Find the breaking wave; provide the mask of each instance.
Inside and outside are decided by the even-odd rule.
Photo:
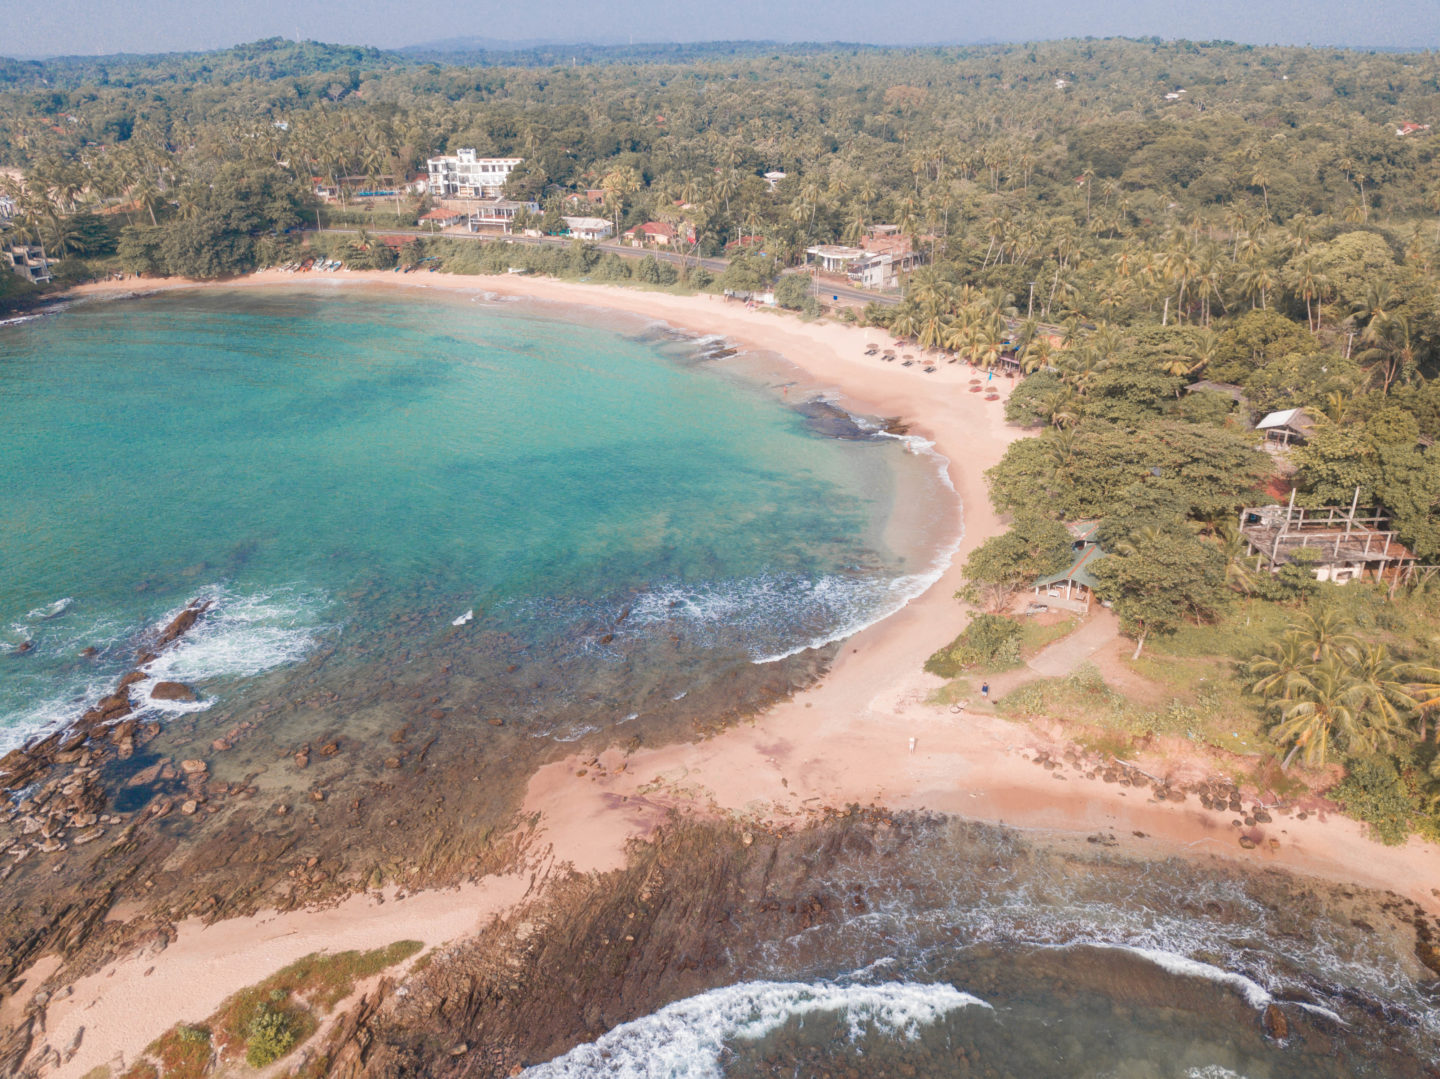
[[[198,593],[214,605],[189,633],[140,670],[147,677],[130,688],[138,712],[178,713],[204,710],[212,701],[151,701],[149,694],[156,681],[177,681],[195,685],[249,677],[301,660],[311,653],[331,627],[324,620],[326,597],[289,587],[245,593],[217,584]],[[68,597],[29,612],[26,617],[34,631],[22,635],[36,644],[25,664],[36,663],[32,678],[46,691],[0,717],[0,754],[76,721],[101,697],[112,691],[117,679],[128,670],[147,637],[181,612],[182,605],[143,625],[127,624],[112,616],[82,617],[78,605]],[[96,648],[95,660],[83,663],[76,658],[86,648]]]
[[[233,593],[220,585],[201,595],[215,604],[189,633],[142,668],[148,680],[137,684],[134,693],[137,700],[164,711],[195,711],[208,706],[208,702],[148,701],[148,689],[157,681],[174,681],[189,684],[248,677],[303,660],[315,647],[328,627],[319,616],[325,605],[322,597],[288,588],[244,594]],[[166,615],[166,622],[180,612],[180,607]]]
[[[951,1013],[970,1006],[991,1007],[983,1001],[948,984],[891,983],[879,985],[754,981],[712,990],[671,1004],[650,1015],[628,1022],[550,1062],[524,1071],[532,1079],[562,1079],[603,1076],[619,1079],[721,1079],[721,1061],[729,1043],[761,1039],[790,1022],[818,1014],[843,1016],[853,1041],[869,1030],[906,1038]]]

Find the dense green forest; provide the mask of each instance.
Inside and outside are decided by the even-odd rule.
[[[972,559],[973,598],[1017,587],[1064,559],[1063,519],[1099,517],[1108,558],[1096,571],[1104,594],[1139,641],[1265,609],[1285,613],[1282,626],[1238,661],[1241,680],[1272,728],[1276,752],[1315,765],[1350,759],[1354,804],[1394,834],[1436,825],[1437,627],[1424,573],[1376,614],[1371,586],[1321,589],[1303,566],[1262,574],[1233,528],[1237,507],[1265,502],[1276,468],[1240,415],[1304,406],[1317,426],[1290,456],[1288,478],[1305,504],[1379,504],[1422,564],[1440,563],[1440,169],[1440,56],[1144,40],[1094,40],[952,49],[743,44],[399,53],[274,40],[213,54],[0,62],[0,158],[24,177],[5,181],[20,210],[9,237],[42,239],[60,262],[61,283],[112,270],[221,277],[295,257],[317,215],[312,176],[357,189],[415,173],[429,156],[461,147],[523,159],[509,192],[539,201],[552,221],[569,193],[598,188],[619,228],[649,220],[688,221],[704,256],[745,249],[717,283],[749,288],[771,281],[814,243],[855,240],[876,223],[896,224],[927,257],[897,306],[872,305],[862,317],[986,368],[1012,356],[1026,376],[1007,403],[1010,420],[1037,428],[991,474],[996,501],[1016,525]],[[578,248],[526,252],[535,270],[675,287],[710,288],[712,275]],[[438,259],[448,270],[501,270],[521,256],[494,246],[416,238],[398,257]],[[397,256],[368,238],[323,239],[355,264],[383,265]],[[424,199],[395,197],[393,227],[414,223]],[[1202,379],[1231,389],[1187,394]]]

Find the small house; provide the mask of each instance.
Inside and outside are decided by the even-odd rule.
[[[564,216],[563,220],[569,235],[578,239],[589,242],[600,241],[612,235],[614,230],[612,222],[603,218],[571,216]]]
[[[1095,564],[1106,555],[1096,539],[1100,522],[1091,520],[1072,523],[1065,525],[1072,537],[1071,557],[1068,565],[1058,572],[1042,578],[1035,583],[1033,590],[1037,602],[1082,614],[1088,613],[1097,583],[1091,572]]]
[[[763,177],[770,192],[775,192],[780,182],[784,181],[787,177],[787,173],[780,170],[773,170],[765,173]]]
[[[468,216],[465,212],[442,208],[438,208],[421,215],[419,220],[435,229],[440,229],[452,227],[463,224],[468,220]]]
[[[819,264],[823,271],[833,273],[847,273],[852,264],[865,257],[866,252],[859,248],[829,244],[821,244],[807,248],[807,256]]]
[[[675,226],[666,222],[655,222],[651,221],[628,230],[622,235],[626,242],[634,246],[657,246],[672,247],[679,242],[690,243],[694,241],[693,232],[687,228],[683,236]]]
[[[1307,442],[1315,426],[1315,421],[1302,407],[1269,413],[1255,427],[1264,434],[1267,445],[1284,447]]]
[[[523,213],[538,214],[540,209],[537,203],[499,198],[500,199],[483,200],[476,203],[468,218],[470,232],[478,232],[495,230],[508,235],[513,229],[513,224],[516,218]]]

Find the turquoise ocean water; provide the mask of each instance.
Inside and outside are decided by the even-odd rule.
[[[874,619],[914,592],[935,560],[934,544],[897,552],[882,537],[899,479],[909,476],[940,522],[946,511],[933,463],[907,454],[896,440],[825,438],[773,388],[702,357],[704,345],[642,324],[598,325],[594,314],[557,317],[477,298],[337,289],[211,292],[89,304],[0,330],[0,551],[0,649],[33,648],[0,664],[0,749],[84,709],[122,673],[138,635],[199,595],[218,604],[199,631],[152,666],[151,675],[197,683],[209,701],[233,699],[262,674],[270,692],[285,695],[284,671],[414,659],[432,642],[464,646],[463,635],[570,671],[567,686],[511,703],[515,718],[561,735],[645,711],[704,685],[718,670],[774,657]],[[636,675],[637,649],[682,638],[687,656],[648,654]],[[606,687],[582,709],[588,678]]]

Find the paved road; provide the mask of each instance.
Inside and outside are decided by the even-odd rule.
[[[656,249],[638,248],[611,241],[592,244],[599,250],[614,253],[626,258],[639,259],[652,255],[659,261],[679,266],[700,266],[717,275],[723,273],[729,264],[729,260],[717,257],[702,257]],[[365,230],[374,235],[399,235],[423,238],[445,238],[465,240],[490,241],[502,239],[518,244],[566,247],[574,241],[566,237],[499,236],[493,233],[436,232],[415,228],[374,228]],[[881,294],[821,281],[819,295],[823,302],[833,296],[844,302],[864,304],[871,302],[890,305],[898,303],[900,296],[892,294]],[[323,232],[354,235],[360,233],[360,228],[340,227],[326,227]],[[810,274],[804,267],[785,272]]]

